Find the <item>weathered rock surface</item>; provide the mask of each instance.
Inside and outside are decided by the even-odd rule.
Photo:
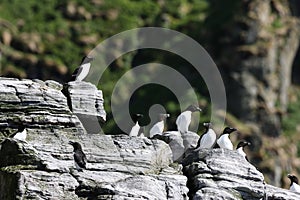
[[[0,127],[1,131],[0,135],[0,139],[8,136],[12,132],[16,131],[18,127],[22,124],[29,128],[38,129],[46,129],[44,128],[59,129],[64,128],[66,132],[68,130],[82,133],[85,131],[79,120],[69,109],[66,97],[61,93],[62,85],[54,81],[50,81],[30,80],[26,79],[21,81],[17,79],[0,77]]]
[[[184,154],[187,150],[197,146],[197,143],[200,137],[200,136],[193,132],[189,131],[187,133],[183,134],[178,131],[168,131],[163,133],[163,136],[168,137],[168,143],[172,151],[173,155],[173,161],[180,161],[180,160],[184,155]]]
[[[21,199],[45,199],[49,198],[70,199],[90,198],[91,199],[123,199],[127,198],[138,199],[187,199],[186,177],[182,175],[174,169],[169,167],[171,163],[172,155],[171,151],[167,144],[159,140],[150,140],[146,138],[131,138],[127,136],[114,136],[95,134],[72,134],[61,132],[39,131],[33,131],[29,129],[28,134],[31,136],[27,142],[23,142],[12,139],[7,139],[2,143],[2,147],[0,151],[1,168],[0,179],[2,185],[10,176],[14,182],[5,186],[0,194],[0,199],[14,199],[16,195]],[[78,172],[74,167],[73,156],[73,147],[68,144],[68,140],[77,141],[81,143],[86,154],[88,162],[87,169],[82,172]]]
[[[0,126],[1,135],[0,158],[0,199],[10,200],[15,199],[160,199],[234,199],[300,199],[300,195],[292,192],[265,184],[263,175],[253,166],[242,158],[237,152],[219,149],[194,151],[189,149],[197,144],[198,137],[193,132],[185,135],[169,132],[171,146],[160,140],[141,137],[132,137],[121,135],[86,134],[84,127],[77,117],[70,111],[67,99],[61,92],[62,86],[54,81],[23,80],[0,78],[0,113],[1,117]],[[71,140],[80,142],[87,157],[87,169],[80,172],[75,169],[73,157],[73,147],[67,143]],[[6,137],[22,124],[26,125],[28,134],[26,142]],[[174,155],[179,152],[179,161],[183,156],[182,165],[173,163]],[[96,90],[87,90],[94,93]],[[92,101],[89,107],[93,107]]]
[[[106,113],[103,105],[104,101],[102,91],[97,89],[96,87],[90,83],[86,82],[72,81],[74,82],[68,82],[64,87],[64,94],[68,97],[68,101],[70,109],[80,120],[88,133],[97,133],[101,132],[101,128],[99,124],[100,120],[102,122],[106,121]]]
[[[269,185],[264,182],[264,176],[258,170],[235,151],[224,149],[200,149],[191,152],[187,157],[183,159],[182,163],[184,166],[183,172],[188,178],[189,195],[190,199],[225,199],[232,200],[245,199],[249,200],[270,199],[284,199],[295,200],[300,198],[300,194],[297,194],[284,189],[277,188]]]

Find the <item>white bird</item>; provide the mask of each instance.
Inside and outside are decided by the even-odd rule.
[[[220,137],[218,138],[217,143],[218,144],[220,148],[233,150],[233,145],[230,139],[229,140],[229,135],[233,132],[237,130],[237,129],[229,127],[226,127]]]
[[[79,67],[75,69],[75,70],[72,75],[72,81],[82,81],[88,74],[90,69],[91,63],[91,61],[94,59],[86,56],[84,57],[83,57],[82,61]]]
[[[159,134],[161,135],[163,133],[164,129],[164,120],[171,115],[167,114],[159,114],[159,121],[153,125],[154,126],[150,129],[149,133],[151,134],[149,136],[151,139],[154,135]]]
[[[298,178],[294,175],[288,174],[287,178],[288,177],[291,181],[290,186],[290,191],[291,191],[295,192],[300,193],[300,186],[298,184]]]
[[[187,109],[178,116],[176,120],[176,123],[178,131],[182,133],[186,133],[188,132],[188,128],[191,122],[191,116],[192,112],[196,112],[197,111],[201,112],[202,110],[198,107],[194,105],[190,105]]]
[[[200,148],[212,148],[214,145],[216,141],[216,137],[217,137],[215,132],[211,127],[211,123],[203,123],[203,127],[204,126],[206,130],[205,131],[201,136],[198,141],[198,143],[195,149]]]
[[[244,153],[244,148],[245,146],[249,146],[252,144],[250,142],[242,141],[240,142],[239,142],[236,149],[238,153],[244,157],[247,161],[249,161],[245,152]]]
[[[18,140],[26,141],[27,133],[27,129],[26,131],[25,125],[24,127],[23,125],[19,127],[17,132],[16,132],[9,137],[11,137]]]
[[[143,115],[141,114],[134,114],[133,116],[133,120],[135,124],[132,128],[129,134],[129,136],[138,136],[139,134],[140,127],[139,123],[139,119],[143,117]]]

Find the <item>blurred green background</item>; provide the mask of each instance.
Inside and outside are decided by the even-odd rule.
[[[0,68],[1,76],[47,80],[52,79],[64,84],[68,81],[73,71],[79,64],[83,56],[87,54],[103,40],[120,32],[134,28],[152,26],[170,28],[188,35],[201,44],[212,57],[222,74],[226,88],[228,101],[227,125],[237,127],[241,134],[232,138],[235,144],[242,139],[246,139],[254,143],[249,152],[251,161],[265,173],[268,181],[278,186],[287,184],[286,173],[298,173],[300,149],[299,136],[300,105],[299,101],[300,93],[299,85],[300,81],[299,66],[300,55],[298,49],[300,35],[298,30],[300,5],[298,1],[278,0],[263,1],[255,0],[231,0],[227,1],[207,0],[144,0],[93,0],[89,1],[79,0],[66,1],[56,0],[25,1],[19,0],[1,0],[0,5],[0,45],[1,53]],[[103,91],[108,121],[103,125],[104,133],[119,133],[120,131],[113,121],[110,106],[111,101],[110,97],[115,84],[121,76],[133,67],[151,62],[161,63],[172,67],[180,72],[190,83],[197,93],[200,107],[204,108],[200,122],[208,121],[210,117],[210,100],[208,91],[204,82],[187,61],[173,54],[159,50],[150,49],[131,52],[115,60],[105,72],[97,87]],[[147,115],[152,104],[162,104],[172,117],[167,121],[169,130],[175,129],[174,123],[180,111],[176,97],[166,88],[153,84],[142,87],[132,95],[130,113],[141,112]],[[142,126],[150,122],[149,115],[142,120]],[[274,165],[280,166],[280,172],[274,170]],[[126,44],[120,40],[119,48]]]

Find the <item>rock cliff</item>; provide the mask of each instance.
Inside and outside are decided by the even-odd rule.
[[[172,199],[176,200],[185,199],[299,199],[300,195],[292,192],[265,184],[263,175],[252,165],[234,151],[217,149],[196,151],[189,151],[179,163],[174,163],[172,157],[176,149],[161,140],[117,135],[90,134],[84,127],[78,118],[70,109],[70,105],[79,105],[76,101],[82,98],[77,90],[72,92],[77,94],[78,98],[65,97],[62,92],[62,85],[53,81],[23,80],[0,78],[1,94],[0,92],[1,138],[0,161],[0,200],[19,199]],[[67,144],[69,140],[80,142],[87,157],[87,169],[82,172],[77,171],[74,166],[72,145]],[[10,138],[9,135],[22,124],[26,125],[28,134],[26,142]],[[86,105],[87,113],[97,116],[103,115],[104,111],[95,109],[95,105],[102,101],[95,95],[94,101]],[[98,93],[95,87],[86,83],[76,83],[88,88],[90,95]],[[180,143],[185,144],[188,139],[183,139]],[[74,86],[75,90],[81,86]]]

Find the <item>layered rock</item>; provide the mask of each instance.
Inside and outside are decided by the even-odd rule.
[[[79,120],[69,109],[66,98],[61,91],[62,85],[54,81],[50,81],[30,80],[26,79],[21,81],[17,79],[7,78],[0,77],[0,127],[1,131],[0,135],[0,139],[5,138],[13,132],[17,130],[20,125],[24,125],[28,128],[37,129],[65,129],[65,131],[74,131],[82,133],[85,132]]]
[[[142,137],[132,137],[121,135],[86,134],[84,127],[75,114],[70,111],[67,99],[61,92],[62,86],[54,81],[23,80],[0,78],[1,139],[0,154],[0,199],[10,200],[15,199],[163,199],[237,199],[299,199],[300,195],[292,192],[265,184],[263,175],[235,151],[218,149],[208,150],[192,150],[191,147],[195,146],[199,136],[194,133],[182,134],[171,133],[162,135],[167,138],[169,145],[161,140]],[[82,146],[88,160],[87,168],[81,172],[76,170],[73,157],[73,147],[67,143],[71,140],[79,142]],[[28,135],[26,142],[6,137],[12,132],[16,130],[21,124],[26,126]],[[174,155],[177,155],[181,164],[173,163]],[[96,90],[86,89],[92,94],[84,94],[84,96],[94,95]],[[80,100],[73,97],[72,101]],[[92,102],[90,108],[95,108]],[[74,102],[72,105],[81,105]],[[86,113],[94,113],[87,110]]]
[[[3,185],[0,194],[0,199],[28,199],[32,198],[39,199],[55,198],[64,199],[78,199],[82,198],[99,199],[124,199],[128,198],[135,199],[187,199],[186,176],[180,175],[179,171],[169,167],[172,159],[172,154],[170,149],[167,144],[159,140],[150,140],[146,138],[130,138],[127,136],[114,136],[95,134],[73,134],[62,132],[40,131],[33,131],[29,129],[28,133],[30,136],[28,142],[23,142],[12,139],[7,139],[3,141],[0,153],[1,166],[0,179],[1,185],[10,179],[15,181]],[[80,142],[87,157],[87,169],[82,172],[78,172],[75,168],[73,157],[73,147],[67,143],[70,140]]]
[[[287,190],[274,187],[265,183],[263,174],[260,172],[243,157],[235,151],[224,149],[200,149],[191,152],[182,162],[184,166],[183,170],[188,179],[188,186],[190,190],[189,195],[190,199],[201,199],[205,200],[214,199],[239,200],[240,199],[254,200],[265,199],[263,200],[272,199],[284,199],[295,200],[300,198],[300,194],[294,193]]]
[[[64,88],[64,92],[68,99],[69,106],[71,111],[78,117],[83,124],[88,133],[98,133],[103,132],[101,128],[100,123],[106,121],[106,113],[103,106],[104,102],[102,91],[97,89],[95,85],[90,84],[92,83],[75,81],[73,82],[69,82],[65,84]]]

